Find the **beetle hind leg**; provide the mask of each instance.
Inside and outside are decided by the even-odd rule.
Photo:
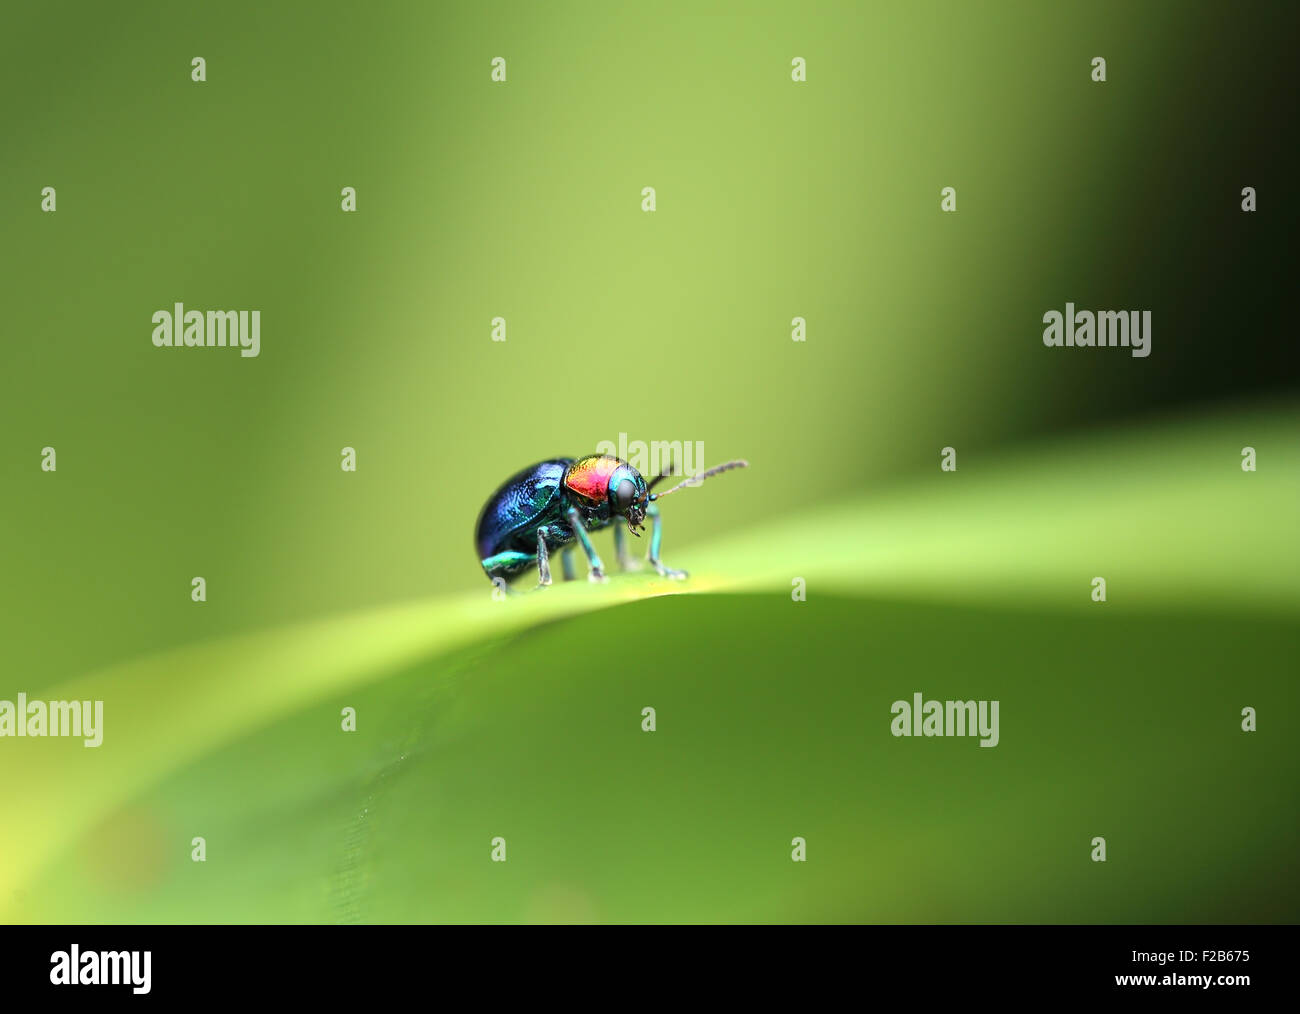
[[[499,578],[508,578],[534,564],[535,554],[516,551],[505,551],[481,560],[483,569],[488,578],[494,581]]]

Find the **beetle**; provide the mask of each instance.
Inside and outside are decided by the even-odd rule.
[[[615,524],[615,548],[621,567],[629,569],[633,562],[627,554],[623,527],[639,538],[647,517],[653,522],[647,560],[661,576],[681,580],[688,573],[668,567],[660,560],[661,522],[657,501],[683,487],[700,484],[705,478],[748,465],[744,460],[731,461],[686,479],[661,494],[652,491],[668,474],[655,477],[649,484],[633,466],[613,455],[597,454],[579,458],[557,458],[533,464],[511,477],[488,499],[477,520],[475,544],[484,573],[492,580],[509,579],[536,565],[540,587],[552,584],[549,561],[551,551],[561,549],[564,579],[573,579],[572,551],[576,540],[582,547],[590,565],[589,580],[597,582],[606,580],[604,567],[587,533]]]

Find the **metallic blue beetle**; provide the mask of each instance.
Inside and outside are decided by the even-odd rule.
[[[647,484],[638,471],[622,459],[609,455],[593,455],[577,459],[561,458],[545,461],[524,469],[505,482],[487,501],[477,521],[475,544],[485,574],[492,580],[509,579],[536,564],[541,587],[551,584],[549,553],[561,548],[564,578],[573,579],[572,549],[575,539],[580,542],[590,564],[589,578],[593,581],[605,581],[604,567],[587,533],[615,523],[615,542],[619,563],[627,570],[631,565],[623,535],[624,524],[638,538],[648,516],[653,523],[648,560],[660,575],[670,578],[686,578],[686,572],[667,567],[660,559],[661,521],[656,501],[685,486],[698,484],[708,477],[748,464],[742,460],[728,462],[689,478],[660,494],[652,490],[666,476],[660,475]]]

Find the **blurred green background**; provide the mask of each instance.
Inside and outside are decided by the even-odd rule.
[[[1295,921],[1299,913],[1295,700],[1300,426],[1285,293],[1294,285],[1293,14],[1280,4],[821,4],[137,4],[117,11],[78,3],[9,6],[1,39],[0,288],[8,315],[0,397],[1,695],[102,695],[106,744],[0,740],[0,917],[18,921],[481,920]],[[470,543],[478,507],[500,481],[531,460],[584,453],[619,438],[702,442],[707,463],[746,456],[753,467],[665,502],[665,559],[695,574],[681,589],[634,576],[534,603],[492,603]],[[915,692],[1002,700],[1002,745],[889,738],[889,703]],[[262,310],[262,354],[153,348],[151,313],[179,301],[191,308]],[[1096,309],[1152,309],[1153,353],[1043,348],[1041,315],[1068,302]],[[581,649],[593,640],[625,646],[621,662],[591,666]],[[653,736],[638,731],[645,704],[669,713]],[[1111,842],[1106,867],[1086,861],[1094,833]],[[486,862],[495,834],[511,842],[507,865]],[[1108,603],[1087,600],[1095,573],[1112,580]],[[789,863],[791,836],[809,837],[809,863]],[[1244,705],[1261,708],[1259,733],[1238,731]],[[359,708],[358,733],[337,731],[343,705]],[[191,836],[209,838],[209,862],[189,862]],[[809,602],[790,602],[791,577],[809,579]],[[941,475],[938,449],[952,445],[960,469]],[[939,212],[943,186],[957,188],[957,214]],[[1244,445],[1259,449],[1259,472],[1239,469]],[[358,212],[339,210],[341,187],[357,188]],[[357,448],[358,472],[339,470],[341,447]],[[1239,210],[1245,185],[1258,188],[1259,212]],[[43,186],[57,187],[58,212],[40,212]],[[190,602],[193,576],[208,579],[208,602]],[[808,319],[808,341],[789,340],[793,316]],[[508,318],[508,341],[489,340],[494,316]],[[39,469],[45,445],[57,448],[58,472]],[[790,82],[794,56],[807,59],[807,83]],[[642,187],[657,188],[657,211],[640,211]]]

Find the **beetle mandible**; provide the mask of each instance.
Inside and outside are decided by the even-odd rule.
[[[605,569],[587,533],[615,524],[615,546],[620,565],[627,570],[631,565],[623,535],[623,527],[639,538],[647,516],[653,521],[647,560],[662,577],[685,579],[687,572],[667,567],[660,558],[662,527],[657,501],[685,486],[700,484],[706,478],[749,464],[743,460],[730,461],[687,479],[659,494],[652,489],[668,475],[657,476],[648,484],[633,466],[612,455],[598,454],[575,459],[557,458],[529,466],[510,478],[490,497],[479,515],[474,542],[484,571],[490,579],[510,579],[535,564],[541,587],[551,584],[549,552],[560,548],[565,580],[573,579],[572,551],[575,540],[582,546],[590,566],[589,580],[605,581]]]

